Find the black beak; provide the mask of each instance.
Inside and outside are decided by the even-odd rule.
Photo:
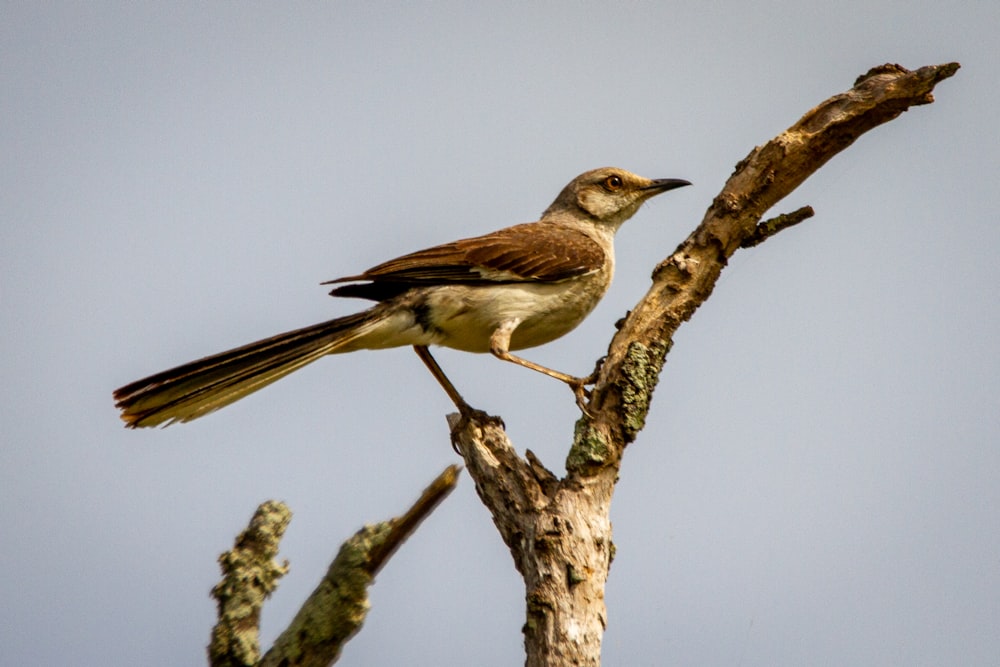
[[[645,190],[655,190],[659,192],[663,192],[682,187],[692,185],[692,183],[683,179],[654,179],[651,184],[642,188]]]

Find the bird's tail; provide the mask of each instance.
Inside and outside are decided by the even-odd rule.
[[[250,394],[325,355],[348,348],[383,319],[378,308],[281,334],[221,353],[184,364],[123,386],[114,392],[114,398],[127,428],[149,427],[190,421],[228,405]]]

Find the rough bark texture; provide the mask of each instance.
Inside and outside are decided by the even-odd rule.
[[[235,548],[219,557],[225,578],[212,590],[219,603],[219,620],[213,631],[208,662],[214,667],[280,666],[285,667],[301,666],[318,667],[332,664],[339,656],[344,644],[360,629],[369,608],[367,590],[375,576],[396,550],[455,487],[460,469],[453,464],[444,470],[405,514],[381,523],[364,527],[343,544],[323,579],[301,608],[292,622],[261,660],[258,636],[261,605],[277,585],[277,579],[287,572],[288,565],[274,563],[280,540],[291,518],[289,509],[282,503],[267,501],[259,507],[248,528],[237,538]]]
[[[606,621],[604,588],[614,550],[611,539],[610,504],[624,449],[643,427],[655,387],[677,328],[709,297],[730,256],[742,247],[751,247],[813,215],[808,207],[761,223],[762,216],[826,162],[868,130],[897,117],[909,107],[933,102],[931,91],[938,82],[953,75],[960,65],[952,63],[909,71],[897,65],[882,65],[859,77],[851,90],[830,98],[805,114],[795,125],[742,160],[693,233],[654,270],[651,289],[620,324],[591,395],[588,416],[579,419],[566,463],[567,475],[560,479],[545,468],[530,451],[524,460],[515,453],[499,419],[479,413],[450,417],[453,444],[465,459],[481,499],[486,504],[525,581],[527,609],[524,636],[528,666],[600,665],[600,648]]]
[[[258,634],[261,609],[265,600],[276,587],[278,579],[288,571],[288,563],[278,564],[274,559],[277,554],[280,541],[291,520],[291,511],[281,502],[267,501],[259,506],[248,526],[236,539],[233,549],[220,555],[219,561],[224,577],[211,591],[218,605],[218,622],[214,628],[208,649],[209,663],[215,667],[243,667],[256,664],[260,657]]]
[[[455,487],[460,469],[453,464],[443,471],[404,515],[378,524],[364,527],[343,544],[325,576],[284,632],[280,635],[260,663],[260,667],[324,667],[336,661],[345,643],[359,631],[369,608],[367,590],[376,575],[391,556],[429,514]]]
[[[607,512],[612,486],[584,478],[558,480],[529,450],[526,461],[516,454],[499,419],[480,414],[464,417],[449,415],[455,446],[465,458],[479,495],[489,507],[502,538],[509,547],[526,586],[527,617],[523,629],[530,665],[597,665],[605,626],[604,587],[612,556],[611,527]]]

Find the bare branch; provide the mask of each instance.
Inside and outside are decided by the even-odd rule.
[[[500,533],[509,548],[526,587],[527,617],[523,627],[528,667],[599,665],[600,647],[606,623],[604,589],[613,550],[608,512],[613,485],[587,480],[557,479],[532,452],[527,455],[527,461],[517,456],[498,419],[479,414],[449,416],[453,443],[464,457],[480,497],[489,510]]]
[[[261,661],[258,638],[261,606],[277,585],[277,580],[288,571],[288,562],[278,565],[274,560],[282,537],[291,519],[291,512],[282,502],[268,501],[260,505],[247,528],[237,538],[233,549],[222,554],[219,559],[224,576],[211,593],[218,600],[219,620],[214,628],[208,652],[211,667],[247,667],[255,665],[328,665],[336,660],[344,643],[359,630],[368,609],[367,589],[374,577],[401,544],[456,486],[460,468],[452,464],[440,474],[406,513],[388,521],[365,527],[344,543],[321,583],[302,607],[290,626]]]
[[[695,231],[653,271],[653,286],[621,323],[601,368],[588,406],[590,414],[577,421],[574,441],[566,460],[567,476],[558,480],[531,454],[526,461],[517,456],[499,419],[470,411],[465,417],[450,415],[453,445],[465,458],[477,490],[513,556],[526,585],[527,615],[524,631],[528,667],[560,665],[598,665],[605,619],[604,588],[614,550],[609,519],[610,502],[624,449],[643,428],[653,392],[675,332],[710,295],[729,257],[742,247],[754,246],[813,215],[809,207],[760,223],[763,214],[863,133],[896,117],[910,107],[931,102],[934,85],[958,71],[957,62],[910,72],[894,64],[875,68],[859,78],[852,89],[827,100],[805,114],[795,125],[741,161]]]
[[[416,502],[402,515],[386,522],[390,527],[389,533],[381,544],[371,550],[369,561],[370,572],[373,576],[377,574],[402,543],[413,533],[422,522],[456,487],[461,468],[457,465],[450,465],[424,490]]]
[[[772,236],[813,216],[814,212],[811,206],[804,206],[790,213],[782,214],[758,223],[752,234],[742,241],[741,248],[750,248],[758,245]]]
[[[447,416],[452,432],[452,444],[465,459],[470,475],[475,482],[477,493],[493,514],[494,521],[502,537],[514,556],[519,569],[518,554],[523,553],[521,541],[523,530],[519,523],[520,516],[537,513],[549,500],[531,465],[518,456],[506,434],[501,419],[474,412],[462,416],[456,413]]]
[[[261,667],[324,667],[333,663],[339,656],[343,646],[360,629],[369,608],[367,589],[376,574],[400,545],[456,486],[460,468],[453,464],[444,470],[405,514],[381,523],[364,527],[343,544],[323,579],[301,608],[297,615],[260,662]]]
[[[882,65],[859,77],[853,88],[819,104],[783,133],[753,151],[740,162],[720,193],[713,201],[700,225],[654,270],[652,288],[632,310],[611,342],[608,357],[601,369],[588,407],[594,418],[581,420],[567,463],[568,470],[582,474],[609,465],[616,468],[622,450],[643,427],[651,396],[676,329],[709,297],[729,257],[746,244],[754,245],[795,219],[777,220],[774,231],[761,231],[758,223],[765,213],[835,155],[852,144],[862,134],[897,117],[912,106],[932,103],[935,84],[953,75],[960,68],[958,63],[924,67],[912,72],[897,65]]]
[[[331,664],[339,657],[344,644],[360,630],[368,611],[368,589],[375,575],[403,542],[456,486],[460,467],[453,465],[444,469],[406,513],[393,519],[362,528],[343,544],[320,583],[302,606],[295,618],[260,662],[261,667],[280,665],[284,667],[302,666],[321,667]]]
[[[288,563],[279,564],[274,561],[282,537],[291,519],[291,512],[282,502],[266,501],[259,506],[248,526],[236,539],[234,548],[220,555],[219,561],[224,577],[211,591],[218,604],[218,621],[213,630],[208,652],[210,665],[214,667],[243,667],[256,664],[260,657],[258,633],[261,608],[265,600],[276,587],[278,579],[288,571]]]

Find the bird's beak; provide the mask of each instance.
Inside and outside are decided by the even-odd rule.
[[[653,179],[650,184],[642,188],[644,190],[653,190],[658,193],[686,186],[692,185],[692,183],[683,179]]]

